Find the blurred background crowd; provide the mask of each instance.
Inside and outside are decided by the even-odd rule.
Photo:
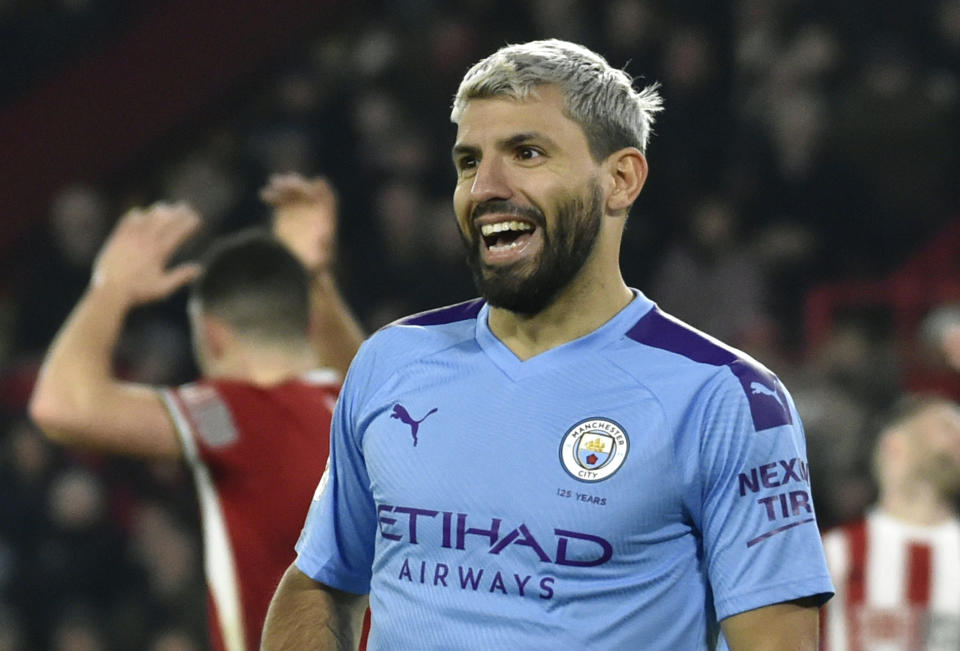
[[[806,426],[816,503],[825,528],[857,514],[873,497],[868,458],[877,414],[905,389],[927,388],[958,396],[956,373],[945,364],[937,344],[960,311],[960,60],[960,0],[862,3],[808,0],[523,0],[276,2],[263,16],[239,3],[150,0],[0,0],[0,208],[0,447],[0,649],[106,649],[197,650],[205,648],[203,584],[194,489],[183,467],[64,451],[47,443],[25,417],[24,408],[42,353],[88,281],[90,264],[110,226],[125,209],[163,199],[189,200],[205,216],[204,236],[182,256],[194,257],[212,237],[263,222],[266,212],[256,195],[270,173],[289,171],[329,176],[340,194],[339,277],[343,292],[370,332],[402,315],[475,296],[453,220],[450,100],[466,67],[505,43],[553,36],[581,42],[645,82],[660,82],[666,105],[648,151],[651,175],[628,223],[623,264],[627,282],[692,324],[748,352],[779,374],[793,394]],[[117,362],[126,378],[171,385],[195,378],[181,295],[133,314]],[[202,71],[186,102],[181,86]],[[109,114],[121,99],[130,113]]]

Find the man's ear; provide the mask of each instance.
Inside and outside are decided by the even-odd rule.
[[[643,154],[637,149],[633,147],[627,147],[611,154],[606,161],[607,168],[613,187],[607,198],[605,209],[607,213],[617,215],[626,213],[634,202],[644,186],[648,172],[647,162]]]
[[[222,320],[215,316],[208,314],[201,314],[199,319],[201,334],[207,354],[214,360],[221,359],[230,348],[235,337],[234,331]]]

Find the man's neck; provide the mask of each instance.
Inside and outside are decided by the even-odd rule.
[[[214,368],[210,369],[206,376],[223,379],[231,379],[250,383],[258,386],[269,387],[300,376],[317,367],[318,363],[312,349],[308,347],[302,351],[296,351],[278,348],[246,348],[225,359]]]
[[[523,315],[502,308],[490,307],[489,328],[520,360],[526,360],[546,351],[593,332],[611,319],[632,300],[633,295],[619,274],[605,282],[576,282],[567,288],[545,309],[534,315]]]

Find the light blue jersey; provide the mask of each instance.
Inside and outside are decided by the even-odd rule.
[[[754,361],[661,312],[638,291],[635,300],[595,332],[522,362],[487,328],[488,307],[479,300],[419,315],[380,330],[364,344],[349,372],[335,412],[328,472],[319,486],[297,549],[297,566],[312,578],[343,591],[369,593],[372,618],[370,649],[723,649],[718,620],[761,606],[812,595],[826,599],[832,591],[812,504],[802,427],[791,398],[773,374]]]

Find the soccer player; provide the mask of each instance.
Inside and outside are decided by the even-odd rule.
[[[271,179],[264,197],[274,208],[274,227],[279,238],[297,236],[296,248],[311,274],[281,241],[267,234],[238,234],[214,245],[203,267],[192,263],[166,268],[173,253],[200,225],[200,217],[186,205],[158,205],[130,212],[121,219],[98,256],[90,285],[50,347],[30,402],[30,415],[54,441],[147,458],[184,458],[193,471],[200,501],[210,610],[210,636],[214,648],[235,651],[257,648],[263,619],[275,586],[294,555],[293,548],[328,451],[330,416],[340,388],[340,371],[361,342],[360,328],[339,298],[328,274],[335,205],[325,183],[288,175]],[[192,280],[189,313],[198,365],[204,378],[181,387],[154,387],[123,382],[112,373],[111,358],[128,312],[136,306],[162,299]],[[326,369],[311,342],[310,320],[319,324],[312,339],[337,352]]]
[[[866,649],[957,650],[960,646],[960,522],[956,508],[960,490],[960,406],[949,400],[933,396],[913,395],[902,398],[882,429],[874,453],[874,471],[879,490],[878,502],[859,520],[834,528],[823,535],[829,567],[837,588],[837,597],[823,609],[823,648],[832,651]]]
[[[451,118],[458,128],[452,156],[458,177],[452,203],[481,299],[417,315],[382,329],[364,344],[351,366],[334,416],[331,456],[297,547],[298,555],[273,597],[264,632],[265,649],[352,648],[367,594],[372,618],[369,648],[432,649],[815,649],[818,635],[818,608],[832,592],[811,500],[802,427],[790,396],[774,375],[755,361],[661,312],[650,299],[625,284],[618,265],[623,225],[648,176],[645,146],[661,98],[654,87],[634,90],[630,77],[582,46],[553,40],[507,46],[469,69],[456,95]]]

